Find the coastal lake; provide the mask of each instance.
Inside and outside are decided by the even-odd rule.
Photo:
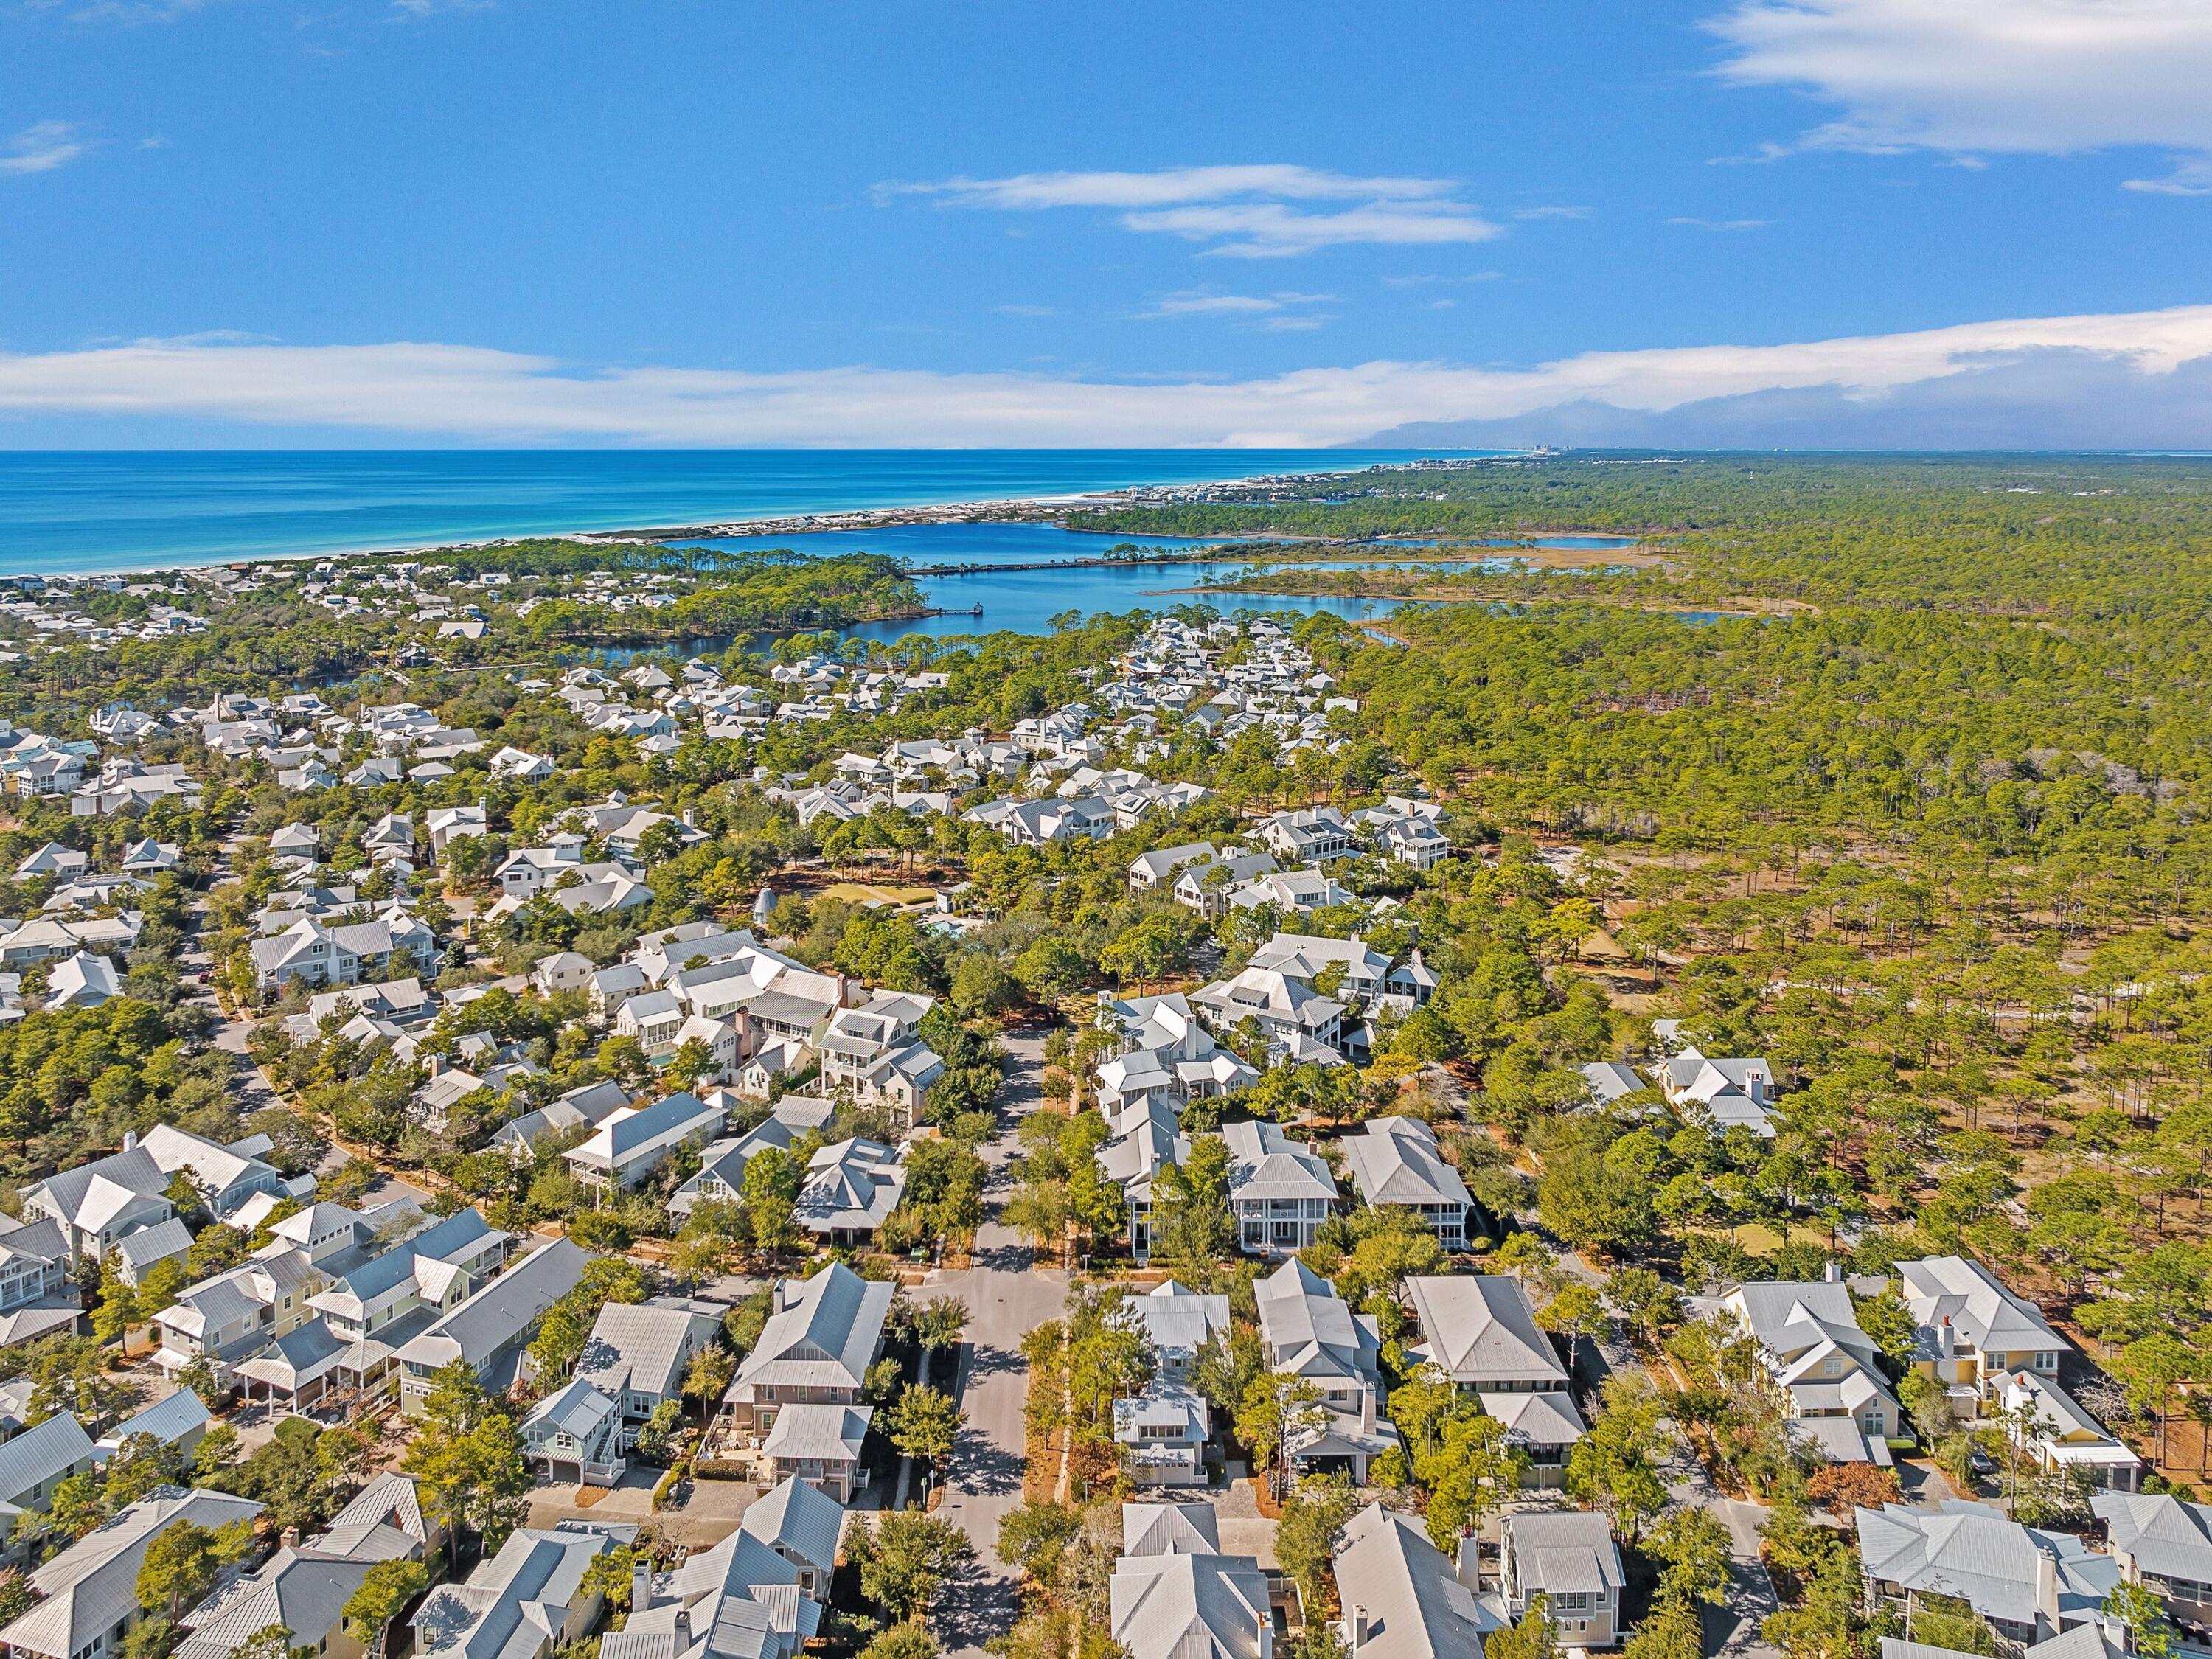
[[[897,557],[916,566],[954,564],[1018,566],[1056,560],[1056,568],[981,569],[921,579],[927,604],[950,611],[968,612],[981,605],[982,616],[958,614],[860,624],[842,631],[842,638],[888,641],[912,634],[942,639],[1000,631],[1046,633],[1051,617],[1072,610],[1088,615],[1206,602],[1225,612],[1243,608],[1303,615],[1328,611],[1358,622],[1388,616],[1401,601],[1346,597],[1241,592],[1214,594],[1177,591],[1233,581],[1262,568],[1329,570],[1373,568],[1397,563],[1503,572],[1517,567],[1514,558],[1358,561],[1259,560],[1236,557],[1237,544],[1215,538],[1139,537],[1070,530],[1046,523],[920,524],[793,536],[719,538],[678,544],[741,550],[794,550],[818,555],[866,551]],[[1556,537],[1520,544],[1499,540],[1466,544],[1605,550],[1634,545],[1633,538]],[[1112,564],[1082,564],[1125,544],[1175,557],[1175,562],[1146,562],[1139,553]],[[1435,547],[1436,542],[1393,541],[1373,544],[1380,551]],[[1189,560],[1182,555],[1212,549],[1230,556]]]

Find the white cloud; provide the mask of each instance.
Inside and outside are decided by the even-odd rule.
[[[1721,231],[1737,231],[1768,228],[1774,221],[1761,219],[1742,219],[1719,221],[1692,216],[1672,216],[1665,222],[1669,224]]]
[[[18,176],[54,170],[82,155],[89,147],[76,124],[52,120],[36,123],[0,143],[0,176]]]
[[[1152,172],[1054,172],[983,180],[963,177],[933,183],[883,185],[875,192],[879,204],[910,196],[934,198],[945,205],[1011,211],[1084,208],[1115,210],[1124,228],[1214,243],[1206,252],[1228,257],[1263,258],[1295,256],[1327,247],[1358,244],[1412,246],[1481,241],[1501,233],[1470,205],[1455,198],[1452,180],[1400,176],[1353,176],[1290,164],[1176,167]],[[1351,207],[1318,212],[1290,204],[1356,203]]]
[[[1010,303],[995,306],[992,309],[998,314],[1023,318],[1048,318],[1058,314],[1055,307],[1038,304]]]
[[[1206,290],[1188,290],[1164,295],[1150,310],[1135,313],[1141,319],[1173,319],[1191,316],[1218,316],[1248,317],[1283,312],[1289,307],[1330,302],[1334,295],[1282,291],[1266,295],[1218,294]]]
[[[2131,181],[2134,187],[2197,193],[2212,188],[2212,7],[2202,0],[1744,0],[1706,24],[1730,50],[1718,73],[1735,84],[1796,88],[1841,110],[1840,118],[1802,135],[1797,147],[1885,151],[1932,150],[1950,154],[2069,154],[2135,145],[2164,149],[2177,158],[2176,172],[2166,179]],[[1771,159],[1779,148],[1768,144],[1755,159]]]
[[[1582,404],[1657,414],[1715,399],[1816,391],[1845,406],[1877,414],[1886,400],[2002,374],[2008,400],[2059,362],[2103,365],[2100,398],[2116,406],[2132,396],[2155,408],[2162,386],[2212,371],[2212,304],[2156,312],[1984,322],[1911,333],[1784,344],[1589,353],[1520,369],[1386,361],[1303,369],[1246,380],[1117,380],[1007,373],[945,374],[853,367],[767,374],[660,368],[583,371],[549,358],[463,346],[406,343],[320,347],[151,341],[46,354],[0,355],[0,416],[167,418],[386,432],[453,441],[793,447],[1322,446],[1350,442],[1407,422],[1493,420]],[[2181,417],[2164,441],[2180,446],[2212,445],[2212,432]]]

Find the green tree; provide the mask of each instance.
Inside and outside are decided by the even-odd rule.
[[[1347,1481],[1310,1477],[1297,1482],[1285,1498],[1277,1528],[1275,1545],[1278,1560],[1298,1587],[1303,1606],[1318,1610],[1327,1604],[1329,1567],[1336,1534],[1354,1510],[1356,1496]]]
[[[1291,1446],[1304,1432],[1322,1426],[1328,1419],[1320,1384],[1294,1373],[1276,1371],[1255,1376],[1246,1388],[1235,1419],[1237,1437],[1250,1450],[1255,1461],[1268,1472],[1275,1491],[1284,1490]]]
[[[1236,1249],[1238,1226],[1228,1197],[1228,1151],[1218,1136],[1195,1137],[1182,1164],[1165,1164],[1153,1177],[1150,1252],[1152,1259],[1175,1270],[1202,1277]]]
[[[858,1570],[862,1594],[896,1620],[914,1622],[925,1619],[948,1577],[974,1559],[974,1547],[963,1533],[946,1521],[916,1510],[888,1512],[872,1523],[865,1516],[856,1516],[848,1526],[844,1544],[848,1562]]]
[[[1414,1474],[1430,1491],[1425,1522],[1432,1542],[1449,1556],[1455,1556],[1460,1538],[1485,1516],[1500,1509],[1516,1492],[1527,1459],[1510,1443],[1504,1424],[1477,1409],[1460,1407],[1444,1420],[1431,1448],[1413,1459]]]
[[[918,1460],[932,1469],[940,1468],[951,1455],[965,1417],[948,1394],[926,1385],[909,1385],[902,1391],[888,1413],[887,1437],[902,1455]]]
[[[386,1633],[428,1586],[428,1571],[422,1565],[409,1559],[380,1561],[371,1567],[343,1609],[343,1616],[360,1636],[372,1659],[381,1655]]]
[[[2142,1585],[2123,1580],[2109,1592],[2101,1609],[2107,1615],[2123,1621],[2129,1632],[2130,1651],[2147,1659],[2169,1659],[2179,1633],[2168,1617],[2160,1599]]]
[[[744,1173],[744,1200],[756,1240],[763,1249],[773,1252],[787,1249],[796,1237],[795,1209],[802,1171],[790,1152],[781,1148],[764,1146],[748,1160]]]
[[[94,1338],[102,1343],[119,1341],[143,1317],[134,1289],[123,1276],[119,1254],[112,1249],[101,1259],[100,1299],[91,1316]]]
[[[1058,1589],[1067,1550],[1082,1528],[1082,1517],[1073,1508],[1048,1501],[1026,1500],[1001,1516],[996,1540],[997,1555],[1048,1592]]]
[[[878,1632],[860,1650],[860,1659],[936,1659],[939,1650],[936,1639],[924,1626],[913,1622],[898,1622]]]
[[[224,1561],[215,1531],[188,1521],[176,1521],[157,1534],[146,1548],[134,1585],[140,1606],[158,1613],[173,1625],[213,1591]]]
[[[1541,1593],[1532,1595],[1520,1623],[1486,1636],[1483,1641],[1484,1659],[1559,1659],[1561,1650],[1547,1596]]]
[[[1657,1472],[1672,1443],[1663,1426],[1666,1407],[1647,1381],[1619,1374],[1607,1383],[1603,1391],[1604,1407],[1587,1435],[1575,1443],[1569,1458],[1565,1485],[1569,1492],[1607,1514],[1616,1533],[1632,1544],[1645,1520],[1666,1508],[1668,1489]]]
[[[1703,1620],[1695,1604],[1680,1595],[1662,1594],[1625,1643],[1622,1659],[1704,1659]]]

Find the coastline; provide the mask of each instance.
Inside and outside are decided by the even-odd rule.
[[[1172,483],[1139,483],[1096,489],[907,502],[876,507],[731,515],[670,525],[592,526],[486,535],[451,535],[356,544],[106,561],[64,569],[14,568],[4,578],[61,576],[75,581],[118,576],[180,575],[198,570],[309,561],[415,557],[447,549],[477,550],[533,540],[653,544],[732,536],[793,536],[936,524],[1046,522],[1078,507],[1138,506],[1192,499],[1214,490],[1242,489],[1268,482],[1336,477],[1378,466],[1411,466],[1411,462],[1362,460],[1336,467],[1304,465],[1294,471],[1247,473]]]

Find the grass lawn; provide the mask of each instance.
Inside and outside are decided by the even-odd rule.
[[[898,905],[925,902],[933,897],[933,890],[924,887],[865,884],[853,882],[842,882],[820,889],[815,896],[854,903],[877,901]]]

